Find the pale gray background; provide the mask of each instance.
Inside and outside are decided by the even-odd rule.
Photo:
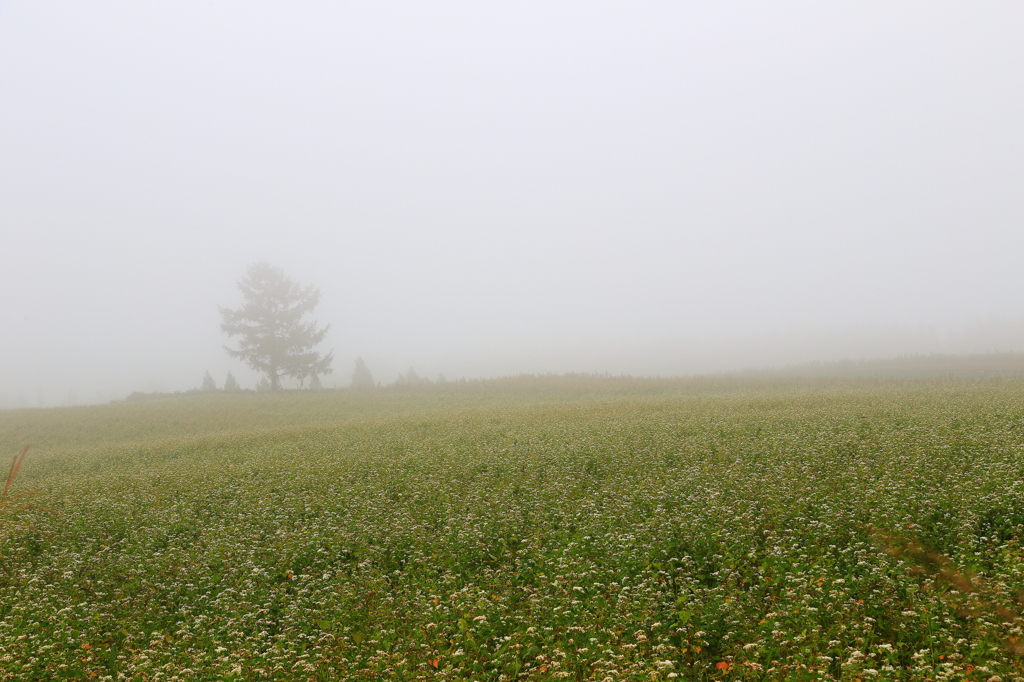
[[[318,318],[334,325],[325,348],[336,350],[336,371],[324,383],[347,384],[356,354],[386,383],[412,365],[420,375],[455,378],[552,371],[671,374],[910,353],[1024,350],[1024,4],[1017,2],[694,2],[329,3],[325,2],[33,2],[0,2],[0,406],[102,401],[136,390],[178,390],[197,386],[208,369],[220,384],[229,368],[249,387],[256,376],[223,352],[217,305],[237,305],[235,283],[249,262],[265,259],[324,291]]]

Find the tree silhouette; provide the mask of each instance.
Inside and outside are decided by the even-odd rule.
[[[320,291],[311,285],[304,287],[285,275],[283,271],[265,262],[259,262],[249,266],[245,277],[237,283],[244,300],[242,307],[236,310],[219,307],[222,318],[221,330],[230,337],[240,336],[239,347],[235,349],[224,346],[229,355],[243,360],[253,369],[266,374],[271,390],[279,390],[282,376],[306,377],[331,373],[332,351],[323,357],[314,349],[325,337],[330,325],[317,330],[317,320],[304,321],[305,316],[313,311],[320,299]]]
[[[210,374],[207,370],[202,381],[202,391],[216,391],[217,389],[215,381]]]
[[[371,372],[361,357],[358,357],[355,362],[355,368],[352,377],[352,387],[362,389],[374,388],[375,384]]]

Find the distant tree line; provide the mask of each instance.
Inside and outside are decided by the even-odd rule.
[[[225,379],[224,386],[222,390],[226,392],[238,392],[242,390],[239,385],[233,374],[229,371]],[[210,392],[219,390],[211,374],[207,371],[204,376],[200,390],[206,392]]]

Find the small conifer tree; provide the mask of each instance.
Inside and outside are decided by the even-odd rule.
[[[363,359],[360,357],[355,360],[355,368],[352,377],[352,387],[359,389],[370,389],[375,387],[375,383],[371,373]]]
[[[215,381],[210,374],[209,371],[206,371],[203,379],[202,386],[202,391],[216,391],[217,389]]]
[[[228,392],[236,392],[240,390],[240,387],[232,373],[229,371],[225,380],[224,386],[224,390]]]

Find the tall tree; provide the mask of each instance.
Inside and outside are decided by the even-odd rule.
[[[330,325],[317,330],[317,320],[304,321],[320,301],[320,291],[312,285],[304,287],[285,275],[283,271],[265,262],[249,265],[246,275],[237,283],[243,297],[243,306],[236,310],[219,307],[222,318],[221,330],[230,337],[240,336],[239,347],[235,349],[224,346],[231,357],[242,359],[253,369],[265,374],[272,390],[279,390],[281,377],[301,378],[331,373],[332,351],[322,358],[315,348],[325,337]]]

